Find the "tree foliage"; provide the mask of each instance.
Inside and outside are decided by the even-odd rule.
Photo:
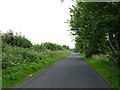
[[[56,44],[48,42],[44,43],[40,44],[42,45],[36,44],[37,45],[32,45],[31,41],[30,41],[26,38],[21,35],[20,36],[17,32],[15,36],[12,30],[8,30],[10,31],[6,33],[2,33],[2,39],[3,45],[2,46],[4,51],[4,46],[7,44],[13,46],[21,47],[25,48],[29,48],[34,49],[34,50],[40,52],[38,51],[47,49],[52,50],[62,50],[69,49],[69,46],[63,45],[63,46]]]
[[[10,31],[7,33],[2,34],[2,42],[12,46],[24,47],[25,48],[30,48],[32,45],[31,41],[30,41],[24,37],[23,37],[20,35],[14,35],[12,30],[8,30]]]
[[[108,53],[108,54],[112,53],[112,58],[117,57],[115,58],[120,57],[120,21],[120,2],[84,2],[77,2],[76,5],[71,8],[70,9],[70,15],[71,17],[70,22],[69,22],[71,27],[71,31],[75,33],[76,37],[76,47],[80,53],[81,52],[83,53],[87,56],[85,57],[91,57],[93,53],[94,54],[102,53],[104,54]],[[116,59],[114,60],[118,63],[119,62],[118,59]]]
[[[44,43],[41,44],[41,45],[48,49],[53,50],[58,50],[69,49],[69,46],[63,45],[63,46],[56,44],[48,42]]]

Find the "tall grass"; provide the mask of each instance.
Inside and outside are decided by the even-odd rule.
[[[109,61],[108,60],[107,56],[103,55],[93,55],[92,58],[86,58],[84,55],[80,54],[95,70],[107,81],[108,81],[109,85],[110,83],[112,87],[115,88],[120,88],[120,68],[116,66]]]
[[[2,69],[8,68],[13,66],[17,66],[17,65],[26,63],[27,62],[35,62],[40,60],[44,60],[44,59],[49,57],[53,57],[57,55],[59,55],[63,53],[67,53],[71,51],[67,50],[54,50],[54,51],[46,49],[42,50],[39,50],[39,52],[29,48],[25,48],[14,46],[14,47],[9,45],[5,45],[3,49],[2,57],[3,61],[2,65]]]
[[[52,64],[68,55],[72,54],[71,53],[71,51],[67,50],[53,50],[55,51],[49,50],[47,49],[42,51],[40,50],[39,52],[29,48],[30,49],[26,48],[18,47],[15,46],[13,47],[9,45],[6,45],[4,49],[5,51],[1,54],[3,54],[3,68],[2,73],[3,73],[2,77],[3,75],[2,81],[3,79],[3,88],[8,88],[13,86],[19,83],[28,78],[39,71],[40,71]]]

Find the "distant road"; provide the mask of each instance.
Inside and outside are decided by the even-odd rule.
[[[68,56],[65,58],[59,61],[46,69],[39,73],[35,75],[29,79],[25,81],[19,85],[14,88],[111,88],[111,87],[104,79],[100,77],[90,65],[77,54],[73,54],[69,56]]]

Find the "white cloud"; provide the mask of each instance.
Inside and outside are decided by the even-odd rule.
[[[64,45],[69,45],[70,47],[74,47],[74,42],[70,42],[72,41],[71,35],[70,37],[70,32],[66,31],[68,30],[68,24],[67,24],[63,22],[70,18],[69,15],[69,8],[74,2],[70,0],[71,1],[67,0],[63,2],[62,4],[60,0],[22,0],[1,0],[0,3],[0,13],[1,11],[0,18],[0,30],[2,30],[2,32],[5,32],[11,29],[15,32],[21,32],[23,35],[34,43],[39,43],[39,44],[43,42],[50,42],[59,44]]]

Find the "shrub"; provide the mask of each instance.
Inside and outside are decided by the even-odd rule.
[[[65,49],[69,49],[69,46],[63,45],[62,47]]]
[[[62,46],[60,45],[47,42],[46,43],[42,43],[41,45],[46,48],[50,50],[58,50],[69,49],[69,46],[64,45]]]
[[[29,48],[33,45],[32,44],[29,40],[24,37],[20,37],[22,36],[16,38],[17,42],[16,45],[20,47]]]
[[[4,69],[10,66],[10,63],[8,62],[8,58],[5,53],[2,53],[2,69]]]
[[[13,45],[11,46],[16,45],[17,41],[15,36],[14,36],[12,31],[9,31],[9,32],[2,35],[2,39],[3,43],[5,43],[9,45]]]
[[[25,60],[32,61],[32,62],[37,60],[37,58],[36,54],[33,53],[28,51],[24,51],[20,54],[22,54],[22,56]]]
[[[113,62],[114,64],[119,66],[120,68],[120,52],[111,52],[109,55],[109,60]]]
[[[44,43],[43,46],[44,46],[48,49],[52,50],[56,50],[56,45],[51,43]]]
[[[56,44],[50,43],[46,43],[48,42],[44,43],[41,45],[50,50],[62,50],[62,46]]]
[[[20,36],[21,35],[16,35],[16,37],[13,33],[13,31],[9,30],[9,32],[2,34],[2,42],[12,46],[24,47],[25,48],[30,48],[32,45],[31,41],[30,41],[24,37]]]
[[[31,49],[36,51],[39,52],[46,49],[44,46],[40,45],[36,44],[38,45],[33,45],[31,48]]]

